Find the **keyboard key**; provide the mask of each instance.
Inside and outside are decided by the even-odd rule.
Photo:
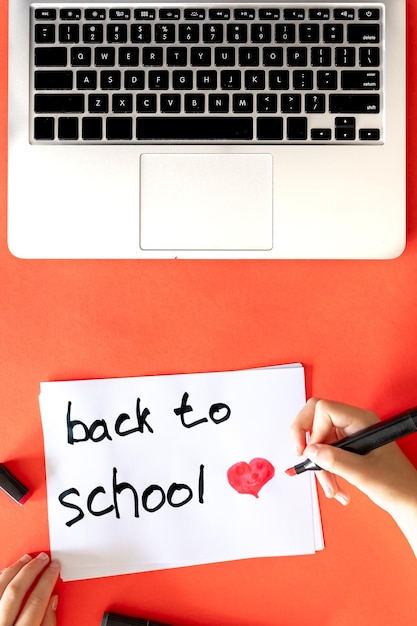
[[[58,138],[62,140],[78,140],[78,117],[60,117],[58,120]]]
[[[285,70],[281,70],[279,71],[269,71],[269,88],[272,90],[289,90],[289,71]]]
[[[220,80],[221,88],[225,90],[239,90],[241,87],[241,75],[240,71],[236,70],[223,70],[220,74]]]
[[[120,89],[121,81],[121,73],[117,70],[111,71],[101,71],[100,83],[101,89],[116,90]]]
[[[355,17],[355,9],[351,8],[345,8],[341,9],[334,9],[334,19],[337,20],[353,20]]]
[[[330,18],[330,13],[329,9],[309,9],[309,19],[312,20],[329,20]]]
[[[82,139],[87,140],[101,140],[103,136],[102,125],[102,119],[99,117],[87,117],[82,119]]]
[[[97,73],[94,71],[78,71],[76,74],[76,83],[77,89],[81,90],[85,89],[90,90],[95,90],[97,86]]]
[[[172,80],[173,88],[177,90],[191,90],[193,87],[193,72],[189,70],[183,70],[179,71],[174,71],[172,76]]]
[[[203,24],[203,41],[206,43],[223,43],[223,24]]]
[[[253,138],[253,122],[251,117],[195,117],[192,116],[188,117],[137,117],[136,136],[138,140],[223,140],[249,140]]]
[[[287,139],[292,140],[307,140],[307,118],[303,117],[287,117]]]
[[[283,94],[281,97],[281,113],[301,113],[301,94]]]
[[[363,24],[349,24],[347,32],[347,41],[350,43],[359,43],[376,44],[380,42],[380,37],[379,24],[369,24],[365,23]]]
[[[259,19],[262,20],[279,20],[280,18],[280,9],[274,8],[272,9],[259,9]]]
[[[342,67],[355,67],[356,51],[354,47],[337,47],[335,53],[335,62],[337,66]]]
[[[127,43],[127,24],[111,24],[107,26],[107,43]]]
[[[163,48],[159,47],[158,48],[154,47],[144,47],[143,50],[143,66],[162,66],[163,62]]]
[[[35,19],[46,20],[55,20],[56,18],[56,9],[43,8],[41,9],[36,9],[35,12]]]
[[[134,16],[136,20],[155,20],[156,16],[156,12],[155,9],[135,9],[134,12]]]
[[[138,113],[155,113],[157,108],[157,100],[155,94],[148,94],[146,95],[138,95],[136,99],[136,107]]]
[[[206,13],[205,9],[196,8],[194,9],[184,9],[184,19],[187,20],[204,20],[206,15]]]
[[[133,107],[133,102],[131,94],[114,94],[112,97],[112,111],[115,113],[132,113]]]
[[[229,94],[209,94],[209,111],[213,113],[229,113]]]
[[[177,94],[167,94],[169,95],[162,94],[160,100],[160,108],[161,112],[166,113],[180,113],[181,109],[181,96]]]
[[[109,98],[107,94],[90,94],[88,97],[88,111],[91,113],[107,113],[109,110],[109,103],[108,105]]]
[[[298,67],[307,65],[307,47],[289,47],[287,50],[287,66],[293,66]]]
[[[215,48],[215,65],[219,67],[224,66],[235,66],[235,48],[229,47],[227,48]]]
[[[323,141],[327,141],[331,140],[332,133],[331,129],[327,128],[317,128],[311,130],[311,139],[314,140]]]
[[[92,24],[90,25],[88,24],[83,26],[83,43],[103,43],[103,24]]]
[[[230,10],[228,9],[209,9],[209,18],[212,20],[229,20],[230,18]]]
[[[60,18],[63,20],[80,20],[81,18],[81,9],[61,9],[60,12]]]
[[[183,66],[183,67],[187,66],[187,61],[188,57],[187,52],[187,47],[172,47],[170,46],[167,50],[167,65],[170,66]]]
[[[380,16],[380,10],[377,8],[370,8],[366,9],[359,9],[359,19],[364,20],[372,20],[376,21],[379,20]]]
[[[55,43],[55,24],[35,24],[35,43]]]
[[[109,140],[132,140],[132,119],[129,117],[117,118],[115,117],[111,117],[106,119],[106,138]]]
[[[155,24],[155,43],[175,43],[175,24]]]
[[[54,117],[35,117],[34,122],[34,138],[37,140],[54,140]]]
[[[100,9],[85,9],[85,19],[93,21],[94,20],[96,21],[101,20],[99,21],[105,20],[106,16],[106,10],[104,9],[98,8]]]
[[[200,38],[200,29],[199,24],[179,24],[179,39],[180,43],[198,43]]]
[[[319,43],[319,24],[299,24],[299,39],[300,43]]]
[[[35,48],[35,66],[50,66],[54,67],[63,66],[65,67],[67,63],[67,49],[64,47],[42,47],[38,48]]]
[[[263,65],[270,67],[275,66],[283,66],[283,48],[279,47],[264,47],[263,50]]]
[[[277,24],[275,27],[275,43],[295,43],[295,24]]]
[[[303,9],[284,9],[284,19],[287,20],[303,20],[305,17],[305,10]]]
[[[323,29],[323,39],[324,43],[342,43],[344,34],[344,24],[324,24]]]
[[[78,94],[67,95],[55,94],[47,95],[41,94],[36,94],[35,97],[34,104],[35,112],[40,113],[84,113],[84,94]]]
[[[251,24],[251,43],[271,43],[271,24]]]
[[[258,94],[257,99],[257,109],[258,113],[277,113],[277,94]]]
[[[71,71],[35,71],[35,89],[42,90],[70,90],[73,86],[73,75]]]
[[[247,94],[243,93],[241,94],[234,94],[232,99],[233,113],[253,113],[253,94]]]
[[[145,75],[144,71],[140,70],[138,71],[126,71],[124,75],[125,89],[128,90],[143,90],[145,85]]]
[[[139,50],[137,47],[133,48],[123,47],[119,47],[119,65],[123,67],[130,67],[139,65]]]
[[[184,107],[186,112],[195,114],[196,113],[204,113],[205,109],[205,96],[202,94],[186,94],[184,100]]]
[[[325,96],[322,94],[306,94],[305,99],[305,109],[306,113],[325,113]]]
[[[341,71],[341,79],[342,89],[349,90],[378,90],[380,85],[379,75],[379,71]]]
[[[380,101],[379,94],[359,94],[361,95],[354,94],[350,95],[332,94],[329,97],[329,102],[330,112],[335,113],[379,113],[380,109]]]
[[[95,65],[100,67],[108,66],[113,67],[115,63],[115,48],[105,47],[97,47],[95,50]]]
[[[150,71],[148,77],[149,85],[149,89],[154,90],[164,90],[168,89],[169,85],[169,73],[165,69],[160,71]]]
[[[369,141],[378,141],[380,138],[380,130],[377,128],[373,128],[369,129],[360,129],[359,134],[359,138],[360,140]]]
[[[257,138],[260,140],[283,140],[283,118],[277,117],[263,117],[257,119]]]
[[[371,47],[363,47],[359,48],[359,62],[360,66],[365,67],[376,67],[380,65],[380,51],[378,47],[373,46]]]
[[[131,14],[130,9],[110,9],[109,14],[111,20],[129,20]]]
[[[162,20],[179,20],[180,18],[180,10],[178,9],[160,9],[159,14],[159,18]]]
[[[91,62],[91,48],[83,47],[72,47],[71,50],[71,66],[90,66]]]
[[[255,18],[255,10],[253,9],[235,9],[234,12],[234,18],[237,20],[254,20]]]
[[[61,24],[59,27],[59,41],[62,43],[79,43],[79,24]]]
[[[132,43],[151,43],[151,24],[133,24],[131,27],[131,39]]]
[[[321,90],[337,90],[337,71],[329,70],[331,71],[317,71],[317,88]]]

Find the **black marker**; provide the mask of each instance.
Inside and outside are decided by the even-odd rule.
[[[362,455],[366,454],[379,447],[387,444],[407,435],[417,432],[417,406],[399,415],[372,425],[340,440],[329,445]],[[309,459],[285,471],[290,477],[310,470],[317,471],[322,469]]]
[[[101,626],[168,626],[168,625],[146,619],[140,618],[131,617],[110,612],[105,612],[102,617]]]
[[[28,488],[19,481],[4,465],[0,464],[0,489],[16,502],[21,505],[30,497],[30,493]]]

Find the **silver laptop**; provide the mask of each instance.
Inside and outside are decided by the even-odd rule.
[[[90,2],[12,0],[9,4],[9,137],[8,242],[11,253],[22,258],[242,258],[260,259],[311,258],[385,259],[400,255],[405,245],[405,0],[277,2],[121,2]]]

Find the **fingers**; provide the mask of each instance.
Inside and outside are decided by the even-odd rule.
[[[3,595],[4,591],[9,583],[10,583],[19,571],[23,568],[25,564],[31,561],[32,557],[26,554],[13,564],[3,569],[0,573],[0,599]]]
[[[298,454],[302,454],[305,447],[305,436],[307,432],[311,432],[310,443],[323,442],[329,443],[359,430],[379,421],[379,419],[374,413],[357,408],[349,405],[315,398],[311,398],[297,415],[291,427],[291,433]]]
[[[49,603],[43,620],[40,626],[56,626],[57,622],[56,613],[58,602],[58,596],[54,594],[51,598]]]
[[[353,484],[357,484],[363,471],[362,460],[358,456],[347,453],[334,447],[320,444],[333,442],[379,421],[378,417],[373,413],[349,405],[315,398],[311,398],[297,415],[291,427],[291,433],[298,455],[304,454],[319,465],[324,471],[317,472],[316,476],[327,497],[334,498],[345,506],[349,501],[349,495],[337,479],[337,474]],[[305,447],[306,435],[310,431],[309,446]]]
[[[51,626],[55,624],[51,615],[52,610],[51,595],[59,574],[59,564],[55,561],[50,562],[48,555],[41,553],[35,558],[28,557],[27,555],[5,570],[0,577],[0,626],[44,626],[44,619],[47,619],[46,625]],[[30,590],[29,596],[25,599]]]

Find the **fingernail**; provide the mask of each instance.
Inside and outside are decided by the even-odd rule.
[[[346,506],[349,502],[349,498],[343,494],[336,494],[334,497],[338,502],[344,506]]]
[[[49,556],[44,552],[42,552],[38,554],[36,558],[41,560],[45,560],[49,559]]]
[[[51,607],[53,611],[56,611],[58,604],[58,595],[55,595],[53,598],[52,602]]]
[[[315,461],[319,451],[319,447],[315,444],[309,444],[305,449],[303,453],[306,457],[307,456],[310,460]]]
[[[52,560],[49,566],[49,567],[54,568],[59,568],[60,566],[60,562],[57,560]]]
[[[20,561],[23,563],[27,563],[31,561],[32,559],[32,557],[30,555],[26,554],[20,558]]]

